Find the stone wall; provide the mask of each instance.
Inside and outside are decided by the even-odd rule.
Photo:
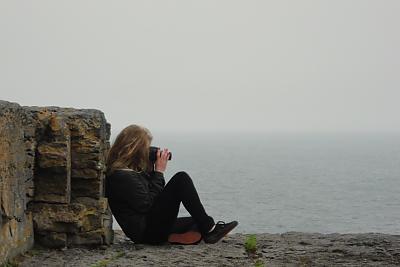
[[[104,196],[105,157],[109,147],[110,127],[101,111],[90,109],[79,109],[52,107],[22,107],[14,103],[0,101],[0,215],[0,259],[6,259],[32,246],[33,241],[49,247],[60,247],[82,245],[92,245],[111,244],[113,239],[112,217],[107,200]]]
[[[8,258],[12,257],[29,248],[33,245],[33,225],[31,213],[27,211],[27,204],[32,200],[34,189],[33,183],[34,151],[32,145],[32,135],[34,135],[34,127],[25,127],[31,123],[24,109],[17,104],[0,101],[0,265]]]

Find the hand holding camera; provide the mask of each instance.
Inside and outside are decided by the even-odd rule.
[[[149,152],[150,161],[154,162],[155,166],[154,170],[160,172],[165,172],[167,165],[168,160],[171,160],[172,156],[171,152],[168,151],[168,149],[160,150],[160,148],[156,147],[150,147],[150,154]]]

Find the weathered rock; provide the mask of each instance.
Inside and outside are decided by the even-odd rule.
[[[67,241],[67,235],[66,233],[52,232],[38,232],[38,230],[35,234],[35,241],[43,246],[50,248],[62,248],[66,247]]]
[[[68,108],[48,107],[41,108],[37,107],[29,107],[29,111],[36,120],[41,132],[47,132],[41,140],[43,154],[39,154],[39,167],[45,175],[47,170],[51,170],[51,177],[54,182],[47,180],[48,190],[39,197],[47,196],[46,202],[51,202],[49,196],[53,195],[51,200],[66,193],[71,198],[64,202],[58,201],[67,205],[56,205],[52,208],[48,206],[37,203],[34,219],[39,237],[45,232],[58,233],[62,232],[67,233],[66,238],[58,238],[59,242],[65,241],[63,245],[83,245],[87,239],[87,244],[91,245],[98,241],[98,244],[108,244],[112,242],[112,238],[105,238],[112,235],[111,225],[104,223],[113,220],[106,201],[104,201],[104,185],[105,157],[109,147],[109,134],[110,128],[106,122],[102,112],[95,110],[80,110]],[[100,233],[100,238],[93,236],[96,231]],[[65,180],[69,186],[63,186]],[[85,235],[86,231],[92,234]],[[66,171],[63,166],[67,167]]]
[[[59,247],[79,245],[100,245],[113,243],[112,216],[107,201],[104,197],[105,158],[109,148],[110,127],[101,111],[90,109],[81,109],[50,107],[22,107],[15,103],[0,101],[0,238],[0,264],[23,250],[32,246],[33,240],[49,247]]]
[[[38,136],[37,157],[37,169],[35,175],[35,186],[36,192],[35,197],[35,201],[42,201],[56,203],[69,203],[71,194],[71,156],[70,152],[71,148],[70,131],[64,118],[55,113],[49,115],[48,126],[37,121],[37,125],[40,125],[45,128],[44,132],[45,136]]]
[[[75,199],[76,203],[80,203],[86,206],[87,207],[95,208],[97,210],[101,213],[106,213],[110,212],[110,211],[108,207],[108,199],[103,197],[97,200],[89,197],[79,197]]]
[[[136,244],[129,240],[122,232],[117,230],[114,244],[104,249],[94,249],[74,248],[56,251],[45,249],[38,249],[33,257],[27,256],[18,262],[20,267],[29,266],[45,267],[50,266],[86,266],[99,265],[108,259],[107,266],[249,266],[377,266],[400,266],[400,235],[376,234],[372,233],[362,234],[326,234],[293,232],[281,234],[272,234],[264,233],[256,234],[257,249],[255,253],[248,253],[245,248],[245,242],[249,235],[240,233],[229,234],[221,241],[215,244],[207,244],[202,241],[197,245],[173,245],[167,243],[161,246]]]
[[[69,141],[61,142],[52,141],[54,142],[44,142],[38,145],[38,166],[41,168],[49,168],[58,166],[63,167],[70,168],[69,160],[70,158],[70,150]]]
[[[81,169],[73,169],[72,174],[74,177],[75,178],[85,178],[89,179],[94,178],[98,178],[99,176],[99,171],[95,169],[83,168]]]
[[[71,184],[70,180],[69,169],[60,167],[56,168],[52,167],[54,168],[39,169],[38,173],[35,177],[36,192],[35,197],[35,201],[43,201],[51,203],[69,203],[71,194]]]
[[[103,196],[104,196],[104,187],[103,180],[95,179],[97,180],[92,180],[77,178],[73,178],[71,182],[72,192],[72,197],[75,199],[81,197],[91,197],[97,199],[98,199]]]
[[[88,231],[76,234],[68,238],[68,243],[66,244],[70,247],[72,246],[91,245],[96,245],[104,243],[104,244],[108,244],[112,241],[114,236],[113,232],[103,228],[98,230]]]
[[[33,203],[30,208],[33,213],[33,220],[35,228],[35,231],[42,233],[47,231],[52,232],[75,233],[79,233],[82,226],[84,217],[90,214],[94,214],[97,210],[88,208],[84,205],[78,203],[68,204],[61,204],[39,203]]]
[[[31,213],[26,211],[26,206],[32,194],[33,184],[33,174],[35,143],[33,138],[34,130],[29,128],[31,124],[30,118],[22,108],[18,104],[2,101],[0,101],[0,216],[0,264],[8,259],[13,257],[29,248],[33,245],[33,229]],[[25,194],[28,190],[30,195]]]

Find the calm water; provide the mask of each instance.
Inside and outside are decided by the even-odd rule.
[[[173,154],[173,160],[169,163],[166,175],[167,183],[173,174],[181,170],[187,171],[192,178],[207,212],[217,221],[239,220],[239,226],[232,232],[252,233],[297,231],[330,233],[335,232],[376,232],[400,234],[400,136],[393,134],[374,135],[370,134],[249,134],[157,134],[153,133],[155,137],[152,144],[169,148]],[[190,216],[182,204],[179,216]]]

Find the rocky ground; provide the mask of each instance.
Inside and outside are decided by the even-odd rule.
[[[121,231],[116,231],[114,245],[94,249],[86,248],[74,248],[53,250],[36,247],[15,260],[15,264],[19,266],[90,266],[94,267],[103,266],[246,266],[400,266],[400,235],[370,234],[327,234],[290,232],[282,234],[256,234],[257,248],[256,253],[247,253],[244,244],[249,234],[230,234],[217,244],[207,244],[203,242],[197,245],[174,245],[168,244],[157,246],[135,244],[127,239]]]

